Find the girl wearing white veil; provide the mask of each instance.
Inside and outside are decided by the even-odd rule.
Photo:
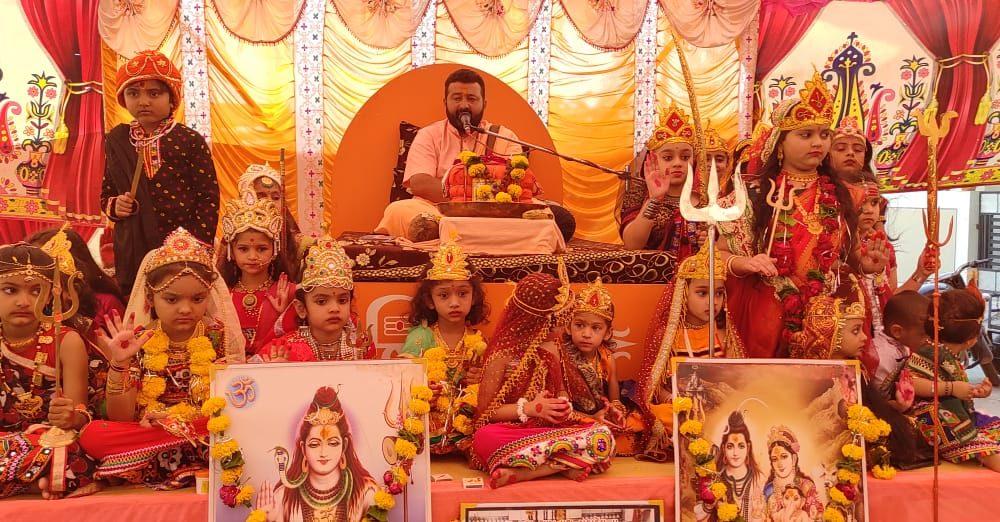
[[[150,252],[143,260],[126,312],[126,319],[112,316],[101,339],[111,360],[106,389],[108,422],[93,423],[81,433],[80,443],[89,455],[100,461],[96,478],[116,477],[162,489],[183,487],[193,482],[195,472],[207,466],[207,418],[200,413],[201,404],[209,397],[209,369],[213,363],[244,361],[244,340],[228,289],[213,267],[211,248],[180,227],[167,237],[163,246]]]

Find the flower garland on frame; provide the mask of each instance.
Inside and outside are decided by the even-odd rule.
[[[724,500],[728,491],[727,486],[721,481],[711,443],[701,436],[704,423],[690,414],[694,404],[690,397],[678,396],[673,399],[673,408],[680,422],[678,432],[688,442],[684,446],[695,462],[695,477],[692,486],[699,500],[704,503],[706,512],[714,511],[717,519],[721,522],[745,522],[739,511],[739,505]]]
[[[471,151],[461,151],[458,156],[458,161],[465,166],[469,178],[485,181],[474,188],[473,201],[489,201],[501,203],[519,202],[522,195],[523,189],[520,183],[524,178],[530,164],[527,157],[521,154],[511,156],[508,160],[505,174],[500,180],[489,180],[490,172],[480,156]]]
[[[159,399],[166,392],[166,378],[158,374],[165,371],[169,363],[169,354],[170,340],[157,322],[154,335],[143,345],[142,367],[147,371],[142,380],[136,403],[145,408],[146,413],[164,412],[174,421],[185,423],[193,422],[200,414],[196,405],[203,403],[208,394],[209,384],[208,377],[211,366],[217,355],[211,340],[204,333],[204,325],[200,322],[194,336],[186,342],[189,359],[188,363],[191,376],[189,384],[190,401],[183,401],[167,408]]]
[[[834,250],[833,235],[841,226],[839,214],[839,203],[836,196],[836,187],[829,176],[821,175],[817,180],[817,190],[813,210],[810,214],[796,201],[796,205],[805,217],[805,223],[801,223],[788,212],[782,212],[777,219],[783,226],[781,230],[777,230],[772,252],[778,273],[771,283],[776,290],[776,294],[783,307],[783,323],[782,338],[785,343],[789,342],[793,333],[801,331],[805,307],[809,300],[831,288],[834,283],[829,276],[839,253]],[[814,250],[818,266],[807,273],[807,281],[800,289],[790,278],[796,271],[791,241],[792,237],[791,228],[799,224],[805,226],[816,238]],[[795,199],[795,192],[790,192],[787,197]]]
[[[406,414],[399,426],[394,444],[394,452],[399,458],[383,476],[384,487],[379,487],[374,496],[374,505],[369,508],[363,519],[368,522],[387,522],[388,512],[396,506],[395,496],[402,493],[407,482],[415,457],[423,451],[426,445],[424,420],[431,407],[429,401],[434,393],[429,387],[421,385],[412,387],[410,391],[411,395]]]
[[[251,508],[254,488],[244,480],[243,469],[245,462],[241,449],[237,441],[225,435],[231,424],[229,417],[222,412],[226,405],[226,400],[220,397],[213,397],[204,402],[201,409],[201,413],[209,418],[207,425],[209,432],[216,436],[216,441],[210,448],[211,459],[218,461],[221,469],[221,479],[222,485],[219,490],[219,495],[224,504],[231,508],[241,505]],[[260,509],[251,511],[247,518],[247,522],[261,522],[266,520],[266,513]]]
[[[864,471],[862,460],[865,454],[862,441],[869,443],[868,451],[872,461],[877,463],[872,467],[872,474],[878,479],[891,480],[897,472],[889,463],[890,452],[887,447],[887,440],[892,428],[885,420],[878,419],[867,407],[856,404],[848,408],[848,427],[853,435],[853,440],[840,448],[844,458],[837,462],[836,482],[828,491],[829,501],[823,513],[823,522],[844,522],[851,519],[857,502],[862,497],[858,487]]]

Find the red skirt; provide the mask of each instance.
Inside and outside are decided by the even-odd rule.
[[[96,464],[83,451],[78,441],[64,447],[50,448],[42,446],[39,441],[41,435],[47,431],[48,425],[31,425],[25,432],[0,433],[0,498],[5,498],[26,492],[39,478],[47,477],[49,481],[49,490],[55,493],[70,493],[92,482]]]
[[[780,350],[781,342],[783,309],[775,294],[775,289],[756,276],[750,276],[742,279],[733,277],[728,278],[726,283],[727,303],[729,314],[744,345],[747,358],[772,358],[778,356],[783,352],[787,355],[787,346]]]
[[[81,431],[79,442],[88,455],[99,461],[95,478],[119,477],[135,483],[143,482],[168,489],[180,483],[208,464],[205,452],[208,434],[206,418],[199,418],[188,425],[190,429],[187,437],[176,435],[157,425],[146,427],[137,422],[118,422],[99,420],[91,422]],[[178,454],[175,450],[186,450]]]

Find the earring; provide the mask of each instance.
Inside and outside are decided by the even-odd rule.
[[[339,463],[339,469],[342,470],[346,469],[346,459],[342,457]]]
[[[779,165],[784,163],[783,162],[784,156],[783,151],[779,149],[777,153],[777,159],[779,163]]]

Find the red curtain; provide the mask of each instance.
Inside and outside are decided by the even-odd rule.
[[[938,60],[964,54],[987,54],[1000,35],[1000,9],[995,5],[996,0],[885,0],[915,36]],[[983,136],[984,126],[973,124],[978,104],[987,87],[987,75],[982,65],[963,63],[951,68],[942,70],[937,87],[936,99],[939,105],[939,114],[952,109],[959,114],[951,123],[951,131],[939,146],[938,165],[939,175],[944,179],[951,171],[964,169],[968,160],[973,157]],[[909,147],[899,165],[901,174],[908,175],[910,184],[925,181],[927,147],[926,140],[918,136]]]
[[[755,77],[760,81],[790,52],[803,36],[819,13],[831,0],[763,0],[759,17],[758,52]]]
[[[99,216],[99,191],[104,168],[102,95],[95,92],[69,97],[64,119],[70,133],[65,153],[49,155],[43,187],[48,188],[48,199],[57,202],[71,219],[76,216]],[[98,0],[20,0],[26,18],[39,41],[48,53],[66,82],[102,81],[101,50],[97,19]],[[82,223],[74,220],[74,228],[86,238],[100,225],[93,222]]]

